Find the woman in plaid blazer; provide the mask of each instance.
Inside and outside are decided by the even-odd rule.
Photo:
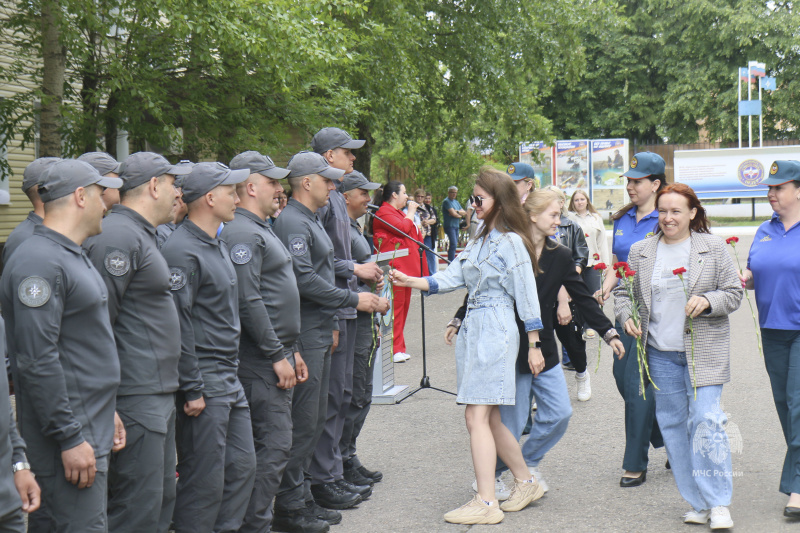
[[[684,522],[706,524],[710,518],[712,529],[733,527],[728,509],[732,493],[731,445],[725,430],[727,418],[720,404],[722,385],[730,380],[730,333],[728,315],[738,309],[743,295],[740,278],[722,238],[710,235],[704,208],[691,188],[683,184],[671,184],[658,193],[656,203],[659,215],[659,228],[655,236],[634,244],[628,256],[628,268],[635,272],[632,282],[633,296],[639,307],[640,327],[636,326],[632,317],[632,301],[623,283],[615,289],[615,315],[629,335],[640,338],[645,347],[651,380],[655,386],[656,414],[679,493],[693,508],[684,515]],[[635,351],[625,356],[636,357]]]

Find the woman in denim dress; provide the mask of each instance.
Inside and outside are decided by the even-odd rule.
[[[515,365],[520,339],[516,329],[514,306],[527,331],[528,363],[535,374],[545,368],[538,331],[543,327],[538,302],[534,272],[537,267],[529,234],[529,222],[520,204],[517,191],[509,175],[485,166],[477,177],[474,192],[474,208],[483,225],[476,237],[446,270],[424,278],[412,278],[394,269],[391,274],[394,284],[426,291],[430,294],[442,293],[466,287],[468,291],[468,310],[457,339],[456,354],[458,385],[457,403],[467,404],[465,412],[479,494],[468,503],[444,516],[447,522],[466,524],[488,524],[501,522],[504,511],[518,511],[543,495],[542,489],[531,475],[522,456],[519,444],[502,422],[498,406],[515,404]],[[500,506],[495,499],[494,483],[495,456],[501,458],[514,474],[515,484],[508,499]]]

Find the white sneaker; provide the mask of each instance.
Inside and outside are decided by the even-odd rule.
[[[596,339],[598,335],[596,331],[590,328],[586,328],[583,333],[582,337],[584,341]]]
[[[496,499],[502,501],[507,500],[510,494],[510,490],[507,486],[505,482],[500,478],[502,477],[497,477],[495,481],[495,495]],[[477,480],[475,480],[472,485],[473,492],[478,492],[477,484]]]
[[[732,528],[734,524],[728,508],[724,506],[718,506],[711,509],[710,514],[710,529],[725,529]]]
[[[532,409],[531,407],[532,412],[534,412],[538,410],[538,406],[535,400],[532,404]]]
[[[529,466],[529,471],[534,477],[545,493],[547,493],[549,489],[548,485],[536,467]]]
[[[711,512],[709,509],[698,511],[692,510],[688,512],[683,515],[684,522],[688,524],[705,524],[708,522]]]
[[[398,352],[393,355],[393,362],[396,363],[401,363],[406,361],[411,358],[408,354],[402,352]]]
[[[584,371],[583,373],[576,373],[575,377],[577,382],[577,396],[578,400],[583,402],[588,401],[591,397],[591,393],[590,378],[588,372]]]

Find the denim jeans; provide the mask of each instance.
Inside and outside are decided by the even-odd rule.
[[[429,271],[429,275],[433,275],[434,273],[438,271],[438,258],[434,254],[429,251],[425,251]],[[435,249],[435,241],[433,236],[426,236],[423,242],[432,249]]]
[[[524,374],[516,373],[516,405],[499,405],[502,421],[518,441],[521,436],[531,410],[531,392],[537,403],[537,409],[534,422],[528,438],[522,446],[523,456],[528,466],[536,467],[547,452],[555,446],[565,433],[572,414],[572,408],[563,371],[559,364],[534,378],[532,374]],[[508,469],[498,457],[496,476]]]
[[[761,328],[765,365],[770,379],[773,397],[787,446],[787,450],[784,461],[779,490],[785,494],[800,493],[800,385],[800,330],[784,330]]]
[[[687,363],[686,353],[661,351],[647,346],[650,375],[660,389],[655,391],[655,405],[656,415],[676,484],[681,495],[696,511],[730,505],[732,493],[732,474],[730,441],[726,432],[727,417],[720,407],[722,384],[697,387],[696,401],[691,381],[691,362]]]
[[[459,226],[453,227],[445,227],[445,232],[448,237],[449,241],[448,255],[448,259],[451,263],[454,260],[458,241]]]

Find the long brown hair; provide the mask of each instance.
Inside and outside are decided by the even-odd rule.
[[[656,192],[660,192],[667,185],[666,178],[666,174],[653,174],[640,179],[648,179],[651,181],[659,180],[659,186]],[[630,210],[634,206],[633,202],[630,202],[612,215],[611,218],[613,222],[619,219]]]
[[[657,194],[655,204],[658,209],[659,199],[666,194],[673,193],[678,194],[686,198],[689,210],[693,209],[697,210],[695,217],[690,222],[690,230],[699,233],[710,233],[709,224],[705,210],[692,188],[682,183],[673,183],[660,190]],[[660,224],[657,232],[661,232]]]
[[[580,193],[586,198],[587,202],[587,209],[589,212],[599,216],[598,212],[592,204],[588,194],[585,190],[581,189],[577,189],[573,194],[570,199],[568,207],[568,211],[575,212],[577,213],[574,204],[575,195]]]
[[[522,240],[530,256],[534,273],[539,273],[538,262],[532,240],[530,236],[530,223],[522,207],[519,194],[513,181],[507,174],[485,165],[480,170],[476,178],[476,184],[488,193],[494,200],[492,209],[484,215],[482,228],[475,239],[487,236],[492,226],[502,233],[512,232],[517,234]]]

